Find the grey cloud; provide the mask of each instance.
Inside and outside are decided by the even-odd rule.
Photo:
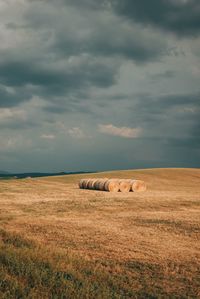
[[[39,5],[33,5],[32,9],[28,10],[25,16],[25,22],[29,28],[37,28],[39,31],[46,30],[46,34],[52,39],[51,51],[67,57],[71,55],[79,55],[83,53],[87,53],[95,57],[99,56],[110,57],[118,56],[127,59],[131,59],[137,62],[144,62],[153,61],[165,55],[169,55],[170,51],[166,40],[164,40],[162,35],[157,32],[136,24],[133,26],[129,22],[123,21],[109,10],[108,1],[101,2],[93,1],[58,1],[63,8],[61,12],[55,9],[52,5],[57,5],[57,1],[51,1],[50,4],[46,2],[37,2]],[[84,9],[80,15],[79,11],[82,6],[87,8],[96,7],[103,7],[105,10],[88,11]],[[59,16],[59,22],[55,21]],[[76,8],[72,10],[71,6]]]
[[[134,21],[148,25],[149,24],[168,30],[182,36],[184,35],[189,36],[189,35],[194,36],[200,33],[200,4],[199,0],[189,0],[185,1],[179,0],[153,0],[149,1],[143,0],[111,0],[113,8],[117,13]]]
[[[42,109],[47,112],[49,113],[58,114],[65,114],[67,112],[71,112],[71,109],[67,108],[69,107],[65,107],[62,105],[49,105],[42,108]]]
[[[92,9],[96,10],[98,9],[114,11],[118,14],[125,17],[142,24],[151,25],[173,32],[180,36],[194,36],[200,34],[200,5],[199,0],[153,0],[149,1],[143,0],[104,0],[106,1],[84,0],[85,1],[77,0],[74,1],[70,0],[61,1],[67,5],[71,5],[88,9]]]
[[[192,93],[190,94],[168,94],[164,95],[142,94],[132,95],[132,102],[130,105],[130,95],[127,96],[128,110],[128,114],[127,121],[129,126],[139,126],[143,128],[144,136],[148,136],[151,138],[164,136],[163,139],[169,139],[171,135],[172,140],[168,143],[174,146],[176,141],[184,146],[188,147],[190,143],[197,148],[198,142],[194,139],[198,139],[200,126],[200,103],[199,99],[200,93]]]
[[[58,33],[57,39],[55,42],[55,47],[57,51],[59,51],[65,55],[85,53],[89,53],[91,55],[109,57],[117,57],[126,59],[130,59],[137,63],[145,63],[160,59],[163,56],[170,55],[167,43],[161,36],[147,29],[142,29],[136,25],[133,29],[129,24],[117,24],[118,20],[112,20],[104,23],[94,25],[90,32],[85,36],[76,38],[76,35],[72,38],[65,35],[64,37],[62,31],[60,35]]]
[[[151,81],[156,82],[161,79],[170,79],[175,77],[176,73],[175,71],[170,70],[166,70],[166,71],[150,75],[149,78]]]
[[[23,101],[30,99],[33,95],[37,95],[49,101],[61,102],[64,94],[67,101],[71,101],[70,95],[74,95],[73,101],[81,101],[81,96],[77,94],[77,90],[87,91],[94,87],[103,88],[107,88],[113,86],[119,78],[119,69],[124,60],[130,59],[136,62],[142,64],[160,59],[163,55],[167,55],[167,43],[160,34],[136,25],[133,29],[127,22],[119,22],[119,18],[111,14],[98,13],[96,18],[86,12],[80,16],[80,21],[76,22],[79,17],[79,13],[77,9],[77,5],[81,5],[81,2],[59,1],[59,11],[55,10],[56,1],[30,1],[27,6],[19,23],[14,20],[6,23],[5,28],[14,40],[16,36],[23,41],[6,50],[0,50],[1,57],[0,62],[0,82],[5,85],[13,87],[19,90],[26,89],[27,93],[25,98],[20,94],[16,94],[14,99],[3,100],[10,95],[5,95],[1,97],[1,104],[13,106]],[[83,1],[82,5],[86,5],[92,9],[96,7],[95,1]],[[63,4],[70,5],[76,8],[71,10],[68,6],[64,8]],[[106,0],[101,7],[108,8]]]
[[[27,100],[27,95],[23,93],[25,92],[23,91],[19,91],[13,90],[15,91],[10,91],[4,86],[0,86],[0,108],[4,108],[9,107],[16,106],[23,102]]]
[[[9,22],[5,24],[4,23],[5,28],[11,30],[9,29],[13,30],[22,29],[26,29],[26,25],[24,24],[25,25],[20,25],[14,22]]]
[[[56,103],[58,104],[50,104],[42,108],[43,110],[44,111],[48,113],[61,115],[62,114],[70,114],[72,113],[91,114],[91,115],[95,114],[92,110],[90,106],[91,106],[90,103],[86,103],[80,99],[76,99],[76,102],[71,101],[73,100],[68,99],[67,101]]]
[[[104,0],[100,1],[96,0],[60,0],[38,0],[43,2],[47,1],[55,4],[55,6],[58,2],[64,4],[62,5],[71,6],[75,6],[80,8],[81,6],[81,9],[87,9],[85,10],[91,9],[95,9],[93,10],[100,9],[108,9],[110,6],[110,1],[108,0]],[[31,2],[35,0],[29,0]]]
[[[199,166],[200,97],[198,77],[200,72],[197,68],[195,78],[191,73],[198,64],[197,55],[199,44],[196,39],[190,39],[199,33],[198,4],[195,0],[186,1],[182,5],[180,0],[156,0],[148,1],[140,0],[107,1],[85,0],[24,0],[19,10],[17,1],[7,1],[6,12],[0,12],[3,31],[0,29],[0,80],[1,140],[18,136],[19,131],[23,132],[18,147],[13,147],[12,152],[7,160],[1,157],[2,167],[6,169],[35,170],[59,170],[113,169],[137,167],[192,166]],[[114,130],[124,127],[136,128],[141,127],[141,135],[133,140],[116,138],[98,133],[98,124],[113,124]],[[92,137],[86,141],[72,138],[66,134],[71,128],[73,133],[82,136],[78,128]],[[23,120],[20,114],[12,115],[12,110],[24,110],[26,115]],[[47,139],[56,136],[49,145]],[[31,142],[27,147],[23,146],[30,138]],[[18,162],[12,162],[15,158]]]
[[[19,131],[29,129],[34,129],[40,126],[42,124],[37,120],[38,121],[28,120],[18,120],[12,119],[14,120],[7,120],[6,122],[2,123],[0,121],[0,128],[3,130],[8,130]]]
[[[114,83],[115,71],[112,66],[101,63],[94,59],[89,59],[85,61],[74,67],[66,64],[66,69],[62,70],[63,69],[58,70],[57,68],[49,67],[47,62],[46,65],[36,64],[29,62],[24,61],[20,62],[16,62],[8,61],[0,64],[0,78],[3,83],[7,85],[14,86],[22,86],[28,84],[39,86],[53,86],[51,87],[58,86],[63,88],[66,90],[70,88],[78,88],[76,87],[91,84],[95,86],[106,87],[111,85]]]
[[[71,5],[74,6],[74,5],[79,7],[89,9],[87,8],[94,9],[99,9],[104,7],[109,2],[105,0],[102,1],[88,0],[79,1],[81,0],[61,0],[62,3],[67,5]],[[54,1],[56,0],[52,0]]]
[[[38,66],[29,62],[24,61],[18,62],[7,61],[0,64],[0,78],[2,83],[12,86],[22,86],[28,84],[43,86],[50,85],[64,84],[65,80],[64,76],[63,76],[62,72],[58,72],[55,70],[45,69],[38,65]]]
[[[143,94],[136,96],[137,101],[136,102],[136,107],[148,112],[160,113],[163,110],[167,111],[165,110],[172,108],[176,106],[181,107],[185,107],[190,106],[198,108],[200,104],[200,92],[198,93],[184,94],[169,94],[157,96],[150,94]]]
[[[168,144],[172,146],[182,148],[180,149],[187,148],[192,149],[197,150],[195,149],[200,149],[200,137],[198,136],[194,136],[196,137],[179,138],[169,138],[167,141]]]

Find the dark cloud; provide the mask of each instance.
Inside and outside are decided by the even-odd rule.
[[[193,150],[200,149],[200,137],[198,136],[194,136],[196,137],[179,138],[169,138],[167,141],[167,143],[171,146],[176,147],[180,147],[178,148],[183,149],[185,148]],[[199,157],[200,159],[200,154]]]
[[[58,114],[64,114],[68,112],[72,112],[71,109],[70,109],[67,107],[63,107],[63,105],[49,105],[42,108],[42,109],[47,112],[49,113]]]
[[[117,57],[132,60],[137,63],[145,63],[157,60],[166,55],[170,55],[167,43],[160,35],[144,29],[142,30],[137,25],[133,28],[127,24],[117,24],[118,20],[110,20],[106,22],[98,24],[94,24],[93,28],[85,35],[76,37],[76,35],[72,37],[62,33],[62,31],[58,33],[55,43],[55,50],[58,51],[64,55],[79,55],[82,53],[86,53],[93,56],[108,57]]]
[[[56,65],[49,67],[48,62],[44,65],[24,61],[20,62],[14,62],[10,61],[4,62],[0,64],[0,79],[2,83],[11,86],[23,86],[28,84],[45,87],[50,86],[53,88],[57,86],[65,90],[91,85],[102,87],[107,87],[115,83],[115,68],[111,65],[98,62],[98,60],[94,59],[89,59],[86,61],[84,61],[75,66],[71,66],[66,64],[66,69],[58,69]]]
[[[94,114],[94,112],[92,111],[89,103],[85,103],[80,97],[79,101],[77,98],[73,103],[73,100],[68,99],[68,101],[64,101],[56,104],[51,104],[46,106],[42,108],[43,110],[44,111],[48,113],[61,115],[62,114],[72,114],[76,113],[87,114]]]
[[[25,61],[17,62],[7,61],[0,64],[0,79],[2,83],[11,86],[23,86],[27,84],[29,84],[41,86],[51,85],[64,84],[65,80],[67,81],[65,78],[63,73],[55,70],[45,69],[42,66],[31,63],[31,61],[27,62]]]
[[[25,101],[28,99],[27,96],[24,91],[19,92],[21,91],[12,90],[8,91],[10,90],[4,86],[0,86],[0,108],[4,108],[9,107],[16,106]]]
[[[159,80],[166,79],[170,79],[175,77],[176,76],[176,72],[171,70],[166,70],[166,71],[154,74],[148,76],[150,80],[150,81],[154,82],[158,82]]]
[[[185,112],[189,111],[188,108],[189,107],[198,109],[200,105],[200,91],[199,93],[181,94],[172,94],[160,95],[156,96],[151,94],[145,94],[137,95],[135,96],[136,102],[133,102],[133,106],[131,107],[134,107],[148,113],[159,114],[163,111],[166,112],[168,110],[176,107],[186,109]]]
[[[42,97],[44,100],[51,101],[58,101],[63,99],[64,94],[66,99],[70,100],[70,95],[75,95],[73,101],[78,96],[82,97],[84,90],[90,89],[92,85],[94,87],[105,88],[111,86],[116,83],[116,77],[117,73],[115,65],[98,61],[97,59],[90,59],[84,60],[76,65],[70,65],[66,64],[66,68],[62,66],[60,70],[56,65],[50,66],[47,64],[35,64],[35,63],[23,61],[19,62],[6,61],[0,64],[0,82],[9,87],[14,88],[15,92],[10,94],[4,87],[0,87],[0,107],[8,107],[15,106],[24,101],[32,98],[33,95]],[[82,91],[79,94],[78,91]]]
[[[153,0],[149,1],[143,0],[111,0],[113,8],[118,14],[140,23],[148,25],[153,25],[159,28],[165,29],[175,33],[179,35],[196,35],[200,33],[200,4],[199,0]]]
[[[110,0],[100,0],[102,1],[94,0],[39,0],[37,1],[44,2],[50,2],[56,5],[57,3],[68,6],[73,6],[86,10],[90,9],[93,10],[99,9],[103,10],[106,9],[106,10],[110,8]],[[31,2],[36,1],[34,0],[27,0]]]
[[[1,84],[11,87],[20,92],[13,97],[5,92],[1,97],[1,105],[14,106],[23,101],[31,98],[37,96],[49,101],[62,101],[64,95],[67,102],[71,100],[70,96],[74,94],[73,101],[80,101],[82,96],[76,94],[78,90],[86,92],[92,88],[108,88],[114,85],[119,78],[119,71],[123,61],[132,60],[136,63],[142,64],[159,60],[163,56],[168,54],[168,47],[166,42],[159,34],[137,26],[133,28],[126,22],[119,22],[118,18],[111,14],[104,14],[102,11],[109,10],[108,1],[104,1],[100,5],[95,1],[81,1],[30,1],[20,20],[13,19],[8,19],[5,25],[5,31],[15,41],[16,35],[22,43],[17,43],[5,50],[0,50],[0,80]],[[93,10],[100,6],[104,10],[97,13],[96,18],[86,12],[81,16],[77,8],[81,6],[85,6]],[[26,98],[21,92],[23,89],[27,91]],[[54,10],[56,3],[58,3],[59,11]],[[52,112],[57,110],[52,108]],[[76,7],[71,10],[70,7]]]
[[[148,135],[152,137],[163,135],[163,138],[168,138],[171,136],[173,145],[175,145],[175,140],[184,146],[184,144],[188,147],[189,144],[196,146],[198,142],[195,141],[196,137],[198,140],[200,125],[200,93],[182,94],[169,94],[157,96],[150,94],[132,95],[132,105],[129,104],[129,120],[130,126],[139,126],[143,128],[146,136]],[[128,102],[130,102],[130,96],[128,96]]]
[[[142,24],[151,25],[173,32],[181,36],[194,36],[200,34],[200,5],[199,0],[153,0],[149,1],[143,0],[107,0],[103,1],[87,0],[77,0],[73,1],[69,0],[62,0],[62,3],[75,6],[80,7],[87,9],[102,10],[113,10],[120,15],[126,17],[135,22],[138,22]]]
[[[0,128],[3,130],[5,130],[19,131],[23,130],[30,129],[32,130],[38,128],[41,124],[42,123],[38,121],[36,122],[32,120],[14,119],[8,119],[8,120],[2,123],[0,121]]]
[[[88,8],[93,9],[98,9],[102,8],[107,7],[107,6],[109,3],[109,1],[105,0],[100,1],[94,0],[82,0],[84,1],[78,0],[60,0],[63,4],[76,6],[88,9]],[[54,1],[56,0],[51,0]]]
[[[44,167],[50,170],[76,170],[143,167],[198,166],[199,160],[200,102],[198,56],[199,41],[196,37],[200,33],[199,2],[195,0],[139,0],[110,0],[105,1],[89,0],[17,0],[8,2],[1,8],[0,15],[2,26],[0,32],[0,135],[0,149],[2,154],[11,147],[12,156],[0,161],[4,167],[29,170],[33,169],[37,170]],[[133,141],[100,134],[98,130],[99,124],[117,129],[124,127],[131,130],[138,127],[140,134]],[[50,135],[51,142],[46,143]]]
[[[92,1],[87,0],[83,1],[78,0],[74,1],[53,1],[44,1],[33,3],[30,9],[26,12],[24,21],[29,29],[34,28],[43,33],[43,38],[51,40],[52,44],[49,50],[53,53],[58,53],[59,56],[64,55],[64,57],[74,56],[78,56],[82,54],[88,54],[94,57],[100,56],[107,57],[120,57],[126,59],[130,59],[136,62],[144,63],[156,60],[165,55],[169,55],[169,48],[166,41],[160,33],[140,26],[136,24],[134,26],[125,20],[125,22],[110,10],[109,1]],[[11,28],[16,26],[11,22]],[[55,6],[59,8],[59,10],[55,9]],[[59,22],[56,21],[59,17]],[[62,6],[62,11],[60,10]]]

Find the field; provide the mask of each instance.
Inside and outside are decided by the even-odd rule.
[[[90,175],[75,175],[32,179],[14,180],[0,180],[0,298],[100,298],[200,298],[200,169],[148,169],[101,173]],[[79,189],[77,184],[80,178],[87,177],[105,177],[142,178],[147,184],[148,188],[146,192],[136,193],[112,193]]]

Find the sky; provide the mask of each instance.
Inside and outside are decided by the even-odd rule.
[[[16,172],[41,171],[55,172],[60,171],[93,171],[157,167],[200,167],[200,0],[104,0],[0,0],[0,170]]]

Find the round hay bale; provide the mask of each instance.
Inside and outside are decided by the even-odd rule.
[[[99,178],[101,179],[97,179],[94,184],[94,188],[95,190],[99,190],[104,191],[104,188],[103,187],[105,183],[106,183],[108,179],[106,178]]]
[[[105,191],[105,183],[109,180],[107,179],[101,179],[103,180],[99,181],[98,186],[97,185],[98,190],[103,191]]]
[[[107,180],[107,181],[104,186],[105,191],[112,192],[118,192],[119,190],[119,180],[117,179],[111,179]]]
[[[88,187],[88,181],[89,183],[90,179],[85,179],[83,182],[83,189],[87,189]]]
[[[81,179],[79,182],[79,188],[82,189],[83,189],[83,183],[85,179]]]
[[[140,180],[132,180],[130,181],[131,189],[133,192],[142,192],[146,190],[146,185],[144,181]]]
[[[97,190],[98,190],[98,185],[100,181],[98,178],[94,183],[94,189]]]
[[[119,188],[120,192],[128,192],[132,189],[131,188],[130,182],[125,179],[124,180],[120,180],[119,183]]]
[[[94,188],[94,185],[97,179],[90,179],[88,183],[87,184],[87,188],[91,190],[95,189]]]

